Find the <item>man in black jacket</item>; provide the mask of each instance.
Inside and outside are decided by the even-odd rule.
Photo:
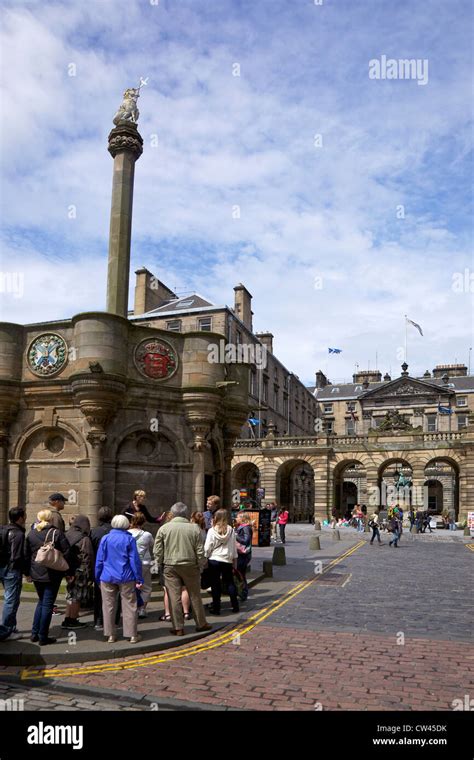
[[[98,526],[91,529],[90,537],[92,542],[94,553],[94,558],[96,558],[100,542],[103,537],[110,532],[112,528],[111,523],[113,516],[112,508],[107,507],[101,507],[98,512]],[[94,624],[95,630],[103,630],[103,624],[102,601],[100,586],[94,581]],[[117,609],[118,617],[120,620],[120,611]]]
[[[20,602],[23,574],[25,570],[25,558],[24,554],[26,511],[23,507],[14,507],[9,510],[9,524],[0,529],[2,534],[0,541],[1,548],[0,559],[0,579],[4,588],[4,600],[2,620],[2,630],[4,634],[8,631],[7,635],[2,635],[1,640],[14,640],[22,637],[16,630],[17,621],[16,617]]]

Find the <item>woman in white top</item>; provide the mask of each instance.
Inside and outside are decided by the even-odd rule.
[[[239,603],[233,577],[233,570],[236,564],[238,554],[234,529],[228,524],[228,512],[224,509],[218,509],[214,514],[212,526],[207,533],[205,545],[205,555],[208,559],[209,572],[211,581],[212,605],[208,605],[208,611],[214,615],[220,615],[221,603],[221,579],[227,587],[234,613],[239,611]]]
[[[154,539],[150,532],[143,530],[143,526],[147,521],[145,515],[140,512],[136,512],[131,519],[131,527],[129,531],[135,539],[139,556],[142,564],[143,585],[140,591],[143,602],[143,606],[138,609],[138,617],[142,618],[146,617],[146,608],[150,598],[152,589],[151,566],[153,563],[153,553]]]

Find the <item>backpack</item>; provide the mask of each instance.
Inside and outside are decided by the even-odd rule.
[[[8,537],[11,529],[9,526],[0,526],[0,567],[5,567],[9,564],[10,560],[10,545]]]

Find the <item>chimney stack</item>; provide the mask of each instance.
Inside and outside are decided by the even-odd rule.
[[[268,353],[273,353],[273,341],[274,335],[268,331],[264,333],[256,333],[256,336],[260,341],[267,349]]]
[[[252,317],[253,313],[251,309],[252,296],[245,286],[241,282],[238,285],[234,287],[235,295],[234,310],[236,314],[251,333],[252,331]]]
[[[316,372],[316,388],[318,389],[326,387],[328,383],[327,376],[326,378],[325,374],[320,370]]]
[[[108,140],[108,149],[114,160],[109,242],[108,274],[107,283],[107,311],[124,317],[128,316],[128,302],[131,238],[134,177],[135,164],[143,150],[143,140],[134,122],[126,120],[118,121],[117,126],[110,132]]]

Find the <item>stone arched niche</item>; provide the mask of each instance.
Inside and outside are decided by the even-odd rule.
[[[147,492],[146,504],[150,512],[155,515],[168,510],[179,498],[179,462],[176,448],[173,442],[162,433],[152,433],[145,430],[131,433],[125,437],[118,447],[116,456],[115,469],[115,511],[120,513],[131,500],[134,491],[140,489]]]
[[[49,494],[60,491],[68,500],[63,515],[67,526],[69,516],[78,513],[81,507],[81,472],[77,465],[84,455],[84,449],[66,429],[57,426],[53,428],[43,427],[36,430],[26,439],[21,448],[19,456],[20,461],[19,478],[19,503],[26,506],[28,513],[28,523],[32,522],[40,509],[47,507]]]

